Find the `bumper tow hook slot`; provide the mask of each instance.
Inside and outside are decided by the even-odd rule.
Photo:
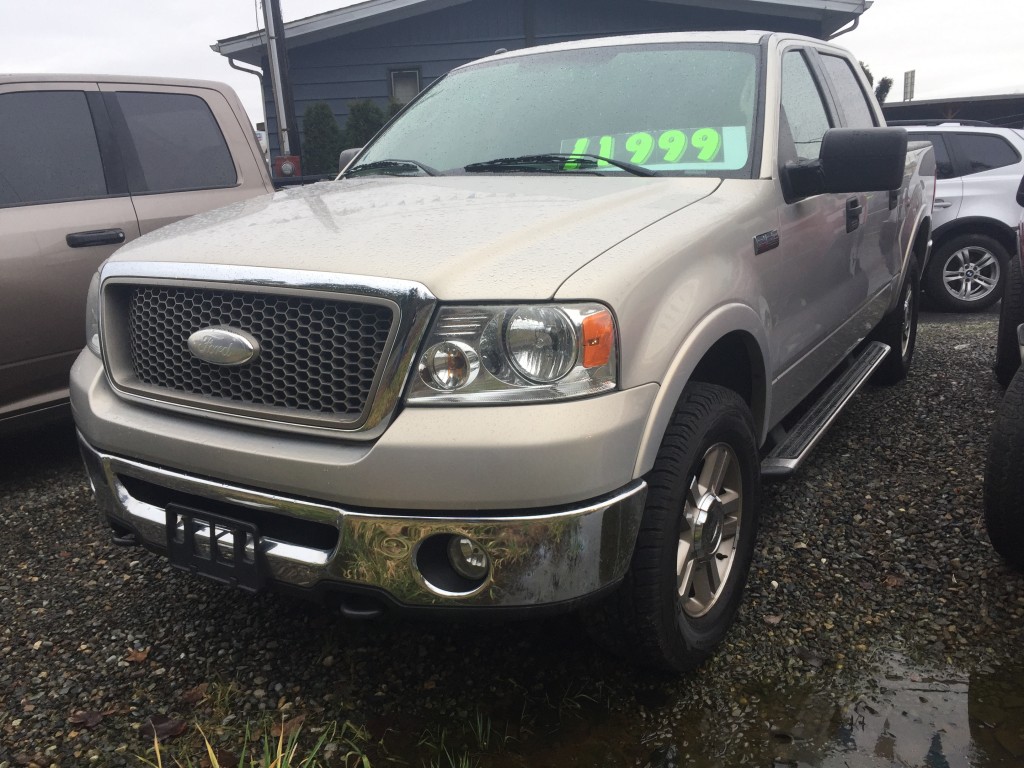
[[[138,542],[135,533],[130,531],[126,532],[111,531],[112,541],[115,545],[127,547],[132,546],[137,546]]]

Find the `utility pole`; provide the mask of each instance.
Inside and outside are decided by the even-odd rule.
[[[263,0],[263,9],[265,25],[267,32],[267,49],[278,131],[280,155],[273,164],[275,175],[291,176],[298,175],[299,169],[298,159],[301,155],[298,130],[294,130],[294,104],[291,92],[285,36],[279,0]]]

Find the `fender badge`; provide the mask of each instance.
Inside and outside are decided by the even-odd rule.
[[[780,235],[778,230],[771,230],[771,231],[756,235],[753,240],[755,254],[758,255],[779,247],[780,243]]]
[[[251,362],[258,358],[260,351],[259,343],[253,336],[241,330],[225,326],[220,326],[198,330],[188,338],[188,348],[194,357],[210,364],[222,366],[240,366]]]

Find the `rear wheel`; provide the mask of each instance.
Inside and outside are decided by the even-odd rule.
[[[890,346],[890,352],[872,376],[872,382],[876,384],[891,385],[903,381],[908,375],[912,362],[916,342],[919,308],[920,284],[918,264],[915,257],[911,256],[901,290],[898,304],[882,321],[872,335],[873,338]]]
[[[1024,369],[1018,369],[1010,384],[998,409],[990,443],[984,483],[985,527],[993,546],[1011,565],[1024,570],[1024,448]]]
[[[979,311],[993,305],[1001,296],[1008,259],[1007,251],[997,240],[984,235],[962,235],[948,241],[935,251],[924,276],[924,287],[929,297],[941,310],[956,312]]]
[[[590,614],[591,627],[598,640],[645,666],[681,671],[695,667],[708,657],[724,637],[737,612],[751,562],[758,523],[760,475],[753,421],[747,404],[732,391],[716,385],[694,383],[685,390],[662,443],[655,465],[648,478],[648,497],[630,568],[618,591]]]

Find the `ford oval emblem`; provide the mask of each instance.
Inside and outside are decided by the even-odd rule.
[[[193,356],[208,363],[221,366],[239,366],[254,361],[259,356],[260,350],[258,341],[251,335],[241,330],[225,326],[220,326],[198,330],[188,338],[188,347]]]

